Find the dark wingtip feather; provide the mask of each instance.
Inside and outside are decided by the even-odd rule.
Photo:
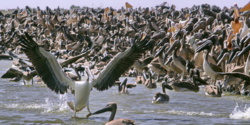
[[[146,50],[150,48],[150,44],[148,44],[149,39],[147,38],[146,38],[140,41],[139,40],[135,41],[130,41],[134,43],[133,44],[131,48],[115,56],[103,70],[99,75],[95,82],[94,80],[93,82],[94,82],[93,84],[96,89],[100,91],[102,91],[108,89],[114,85],[115,81],[117,81],[121,75],[125,72],[133,65],[135,61],[139,59]],[[126,55],[123,54],[126,53]],[[120,58],[117,58],[118,57]]]
[[[22,48],[21,49],[27,56],[30,60],[34,66],[38,74],[42,79],[47,86],[53,91],[57,93],[64,94],[66,91],[67,93],[68,86],[66,83],[62,83],[56,78],[50,77],[53,76],[53,73],[46,71],[50,70],[50,66],[49,66],[42,62],[46,62],[47,61],[46,57],[44,57],[40,54],[38,50],[37,50],[39,46],[32,38],[28,33],[26,33],[20,37],[19,42],[19,46],[20,44]],[[34,74],[36,74],[35,72]]]

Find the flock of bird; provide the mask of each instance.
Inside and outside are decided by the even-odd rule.
[[[91,8],[87,7],[68,10],[60,8],[52,9],[48,7],[44,10],[38,8],[31,8],[27,6],[22,9],[17,9],[10,13],[4,14],[0,11],[0,60],[13,60],[13,67],[9,68],[1,77],[10,79],[10,81],[19,81],[23,79],[25,85],[30,81],[34,83],[33,78],[36,76],[42,80],[52,91],[61,94],[67,93],[69,90],[74,96],[74,102],[68,102],[69,107],[76,113],[86,107],[89,113],[86,117],[108,111],[112,112],[109,121],[114,124],[123,123],[134,124],[134,120],[124,119],[114,120],[115,114],[117,107],[117,103],[109,103],[105,108],[92,113],[89,107],[89,96],[93,88],[102,91],[106,90],[117,84],[119,93],[129,94],[128,88],[136,87],[136,84],[142,84],[151,89],[156,88],[158,83],[162,85],[162,92],[156,93],[153,98],[152,103],[167,103],[170,99],[165,89],[173,90],[178,92],[189,91],[198,92],[201,86],[205,86],[205,94],[209,96],[218,97],[222,96],[223,91],[227,91],[235,94],[250,95],[250,77],[249,73],[250,63],[249,46],[250,38],[249,30],[250,24],[250,2],[240,8],[236,4],[229,8],[227,7],[221,8],[215,5],[204,4],[187,8],[176,10],[175,5],[169,5],[165,2],[153,8],[133,8],[130,4],[126,3],[126,8],[114,9],[110,7],[104,8]],[[127,78],[122,82],[118,81],[121,76],[126,77],[136,77],[135,84],[127,83]]]

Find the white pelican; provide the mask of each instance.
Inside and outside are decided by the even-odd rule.
[[[113,86],[113,85],[125,71],[129,69],[137,59],[139,59],[144,51],[148,49],[148,37],[137,41],[133,44],[131,48],[127,49],[127,50],[116,55],[107,65],[103,70],[98,76],[97,78],[90,82],[89,77],[91,74],[88,68],[86,72],[87,76],[84,81],[74,81],[67,77],[63,71],[61,67],[54,56],[50,53],[46,51],[40,46],[26,33],[20,37],[20,45],[22,46],[22,50],[27,56],[31,62],[34,66],[38,74],[42,79],[47,86],[54,92],[62,94],[66,93],[69,88],[75,96],[74,105],[72,102],[68,103],[71,109],[73,109],[75,113],[76,118],[76,112],[80,111],[86,106],[89,113],[91,113],[89,109],[89,97],[92,87],[95,87],[97,90],[102,91],[107,89]]]

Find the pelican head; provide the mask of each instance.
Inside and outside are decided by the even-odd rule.
[[[99,110],[94,112],[95,113],[90,114],[93,115],[100,114],[106,112],[112,112],[112,114],[109,119],[109,121],[113,120],[115,116],[117,108],[117,104],[113,102],[108,103],[104,108],[103,108]]]
[[[176,40],[172,45],[167,51],[166,54],[168,54],[173,51],[176,50],[176,49],[181,47],[181,44],[179,40]]]
[[[125,78],[121,84],[120,84],[118,88],[119,88],[119,93],[124,94],[129,94],[128,90],[127,89],[127,78]]]
[[[103,108],[93,113],[88,114],[87,117],[92,116],[90,115],[95,115],[100,114],[106,112],[111,112],[111,114],[109,118],[109,122],[105,124],[108,125],[124,125],[122,124],[131,125],[135,125],[135,121],[128,119],[122,119],[124,118],[116,119],[114,121],[114,119],[116,112],[117,108],[117,104],[113,102],[108,103],[104,108]]]
[[[158,57],[159,55],[163,53],[167,46],[169,46],[169,43],[165,43],[159,50],[155,55],[154,57]]]
[[[170,89],[168,90],[173,90],[173,88],[168,84],[166,79],[168,78],[164,78],[165,80],[162,84],[162,89],[163,93],[167,93],[165,92],[165,88]]]

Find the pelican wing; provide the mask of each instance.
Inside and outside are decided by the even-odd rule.
[[[149,45],[148,40],[144,39],[145,40],[138,42],[140,43],[135,44],[130,48],[123,52],[117,54],[108,64],[99,75],[96,80],[93,81],[93,86],[98,90],[102,91],[107,89],[113,86],[113,85],[125,71],[126,71],[133,65],[135,61],[139,59],[144,51],[148,49],[149,49]]]
[[[237,72],[216,72],[219,74],[224,75],[228,75],[234,77],[240,78],[244,80],[249,81],[250,80],[250,76],[243,73]]]
[[[31,62],[34,66],[38,74],[42,79],[47,86],[54,92],[63,94],[63,93],[67,92],[67,90],[70,86],[70,89],[74,89],[74,82],[66,76],[63,72],[61,67],[58,63],[54,56],[50,53],[46,51],[41,47],[26,33],[25,32],[25,36],[22,36],[20,40],[20,45],[22,46],[22,50],[27,56]]]
[[[5,73],[0,77],[3,78],[13,78],[18,76],[22,76],[23,74],[20,70],[12,68],[10,68],[5,72],[7,73]]]
[[[192,84],[188,82],[174,82],[173,85],[174,85],[181,88],[188,88],[186,89],[192,90],[193,89],[195,85]]]

